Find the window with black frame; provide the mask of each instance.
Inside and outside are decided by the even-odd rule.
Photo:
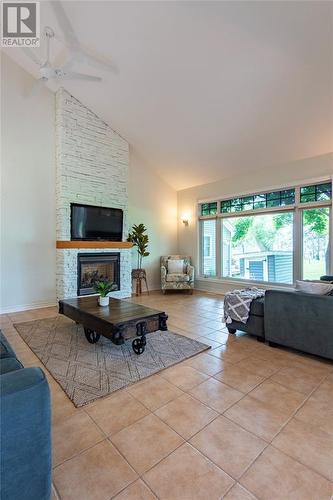
[[[292,205],[295,203],[295,189],[287,189],[283,190],[235,198],[221,202],[221,212],[224,213],[241,212],[261,209],[278,207]]]
[[[332,199],[332,182],[327,182],[329,183],[324,183],[300,187],[300,203],[318,202],[323,201],[328,201]]]
[[[205,203],[201,204],[201,215],[203,216],[216,215],[217,213],[217,202],[214,202],[210,203]]]
[[[292,187],[256,194],[249,194],[200,204],[200,240],[201,274],[208,278],[213,277],[273,283],[292,284],[297,279],[319,279],[321,275],[333,273],[333,264],[331,256],[332,240],[331,228],[332,206],[332,181],[325,181],[297,187]]]

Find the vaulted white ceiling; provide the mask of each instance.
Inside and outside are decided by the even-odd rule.
[[[93,1],[64,1],[63,5],[78,37],[83,44],[114,62],[118,70],[116,74],[100,72],[104,79],[102,83],[67,81],[64,86],[121,134],[169,184],[178,189],[200,184],[297,159],[323,154],[333,150],[333,3],[317,1],[218,2],[200,1],[141,2]],[[57,32],[61,32],[48,2],[41,2],[41,26],[51,25]],[[37,77],[36,67],[17,49],[6,49],[8,54]],[[83,70],[78,64],[75,70]]]

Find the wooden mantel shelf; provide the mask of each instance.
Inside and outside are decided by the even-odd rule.
[[[56,243],[56,248],[59,249],[82,248],[114,248],[119,249],[132,248],[133,243],[125,241],[120,242],[108,241],[91,241],[73,240],[69,241],[57,240]]]

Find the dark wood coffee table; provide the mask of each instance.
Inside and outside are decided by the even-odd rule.
[[[92,344],[98,342],[101,335],[111,340],[114,344],[119,345],[123,344],[125,340],[135,337],[132,343],[133,350],[137,354],[144,352],[146,344],[146,334],[159,330],[166,331],[168,317],[164,312],[153,309],[137,304],[118,299],[110,298],[109,306],[103,307],[99,306],[95,295],[88,297],[79,297],[71,299],[59,300],[59,313],[65,315],[79,324],[83,325],[86,338]]]

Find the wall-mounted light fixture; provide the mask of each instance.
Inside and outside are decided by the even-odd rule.
[[[182,221],[185,227],[186,225],[186,228],[189,224],[189,218],[190,218],[188,213],[184,213],[181,218]]]

